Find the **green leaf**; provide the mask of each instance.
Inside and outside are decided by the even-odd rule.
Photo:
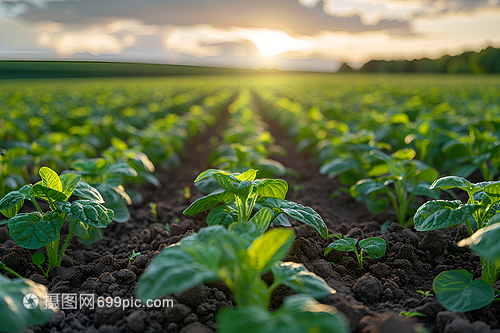
[[[330,161],[322,165],[319,171],[322,174],[328,174],[328,178],[333,178],[338,175],[353,169],[359,166],[360,162],[356,159],[352,157],[347,158],[337,158]]]
[[[280,284],[284,284],[294,290],[298,293],[307,294],[314,298],[319,299],[325,297],[330,294],[336,293],[336,291],[327,284],[324,280],[308,270],[301,264],[290,262],[283,263],[282,261],[272,266],[272,271],[274,278],[274,283]]]
[[[250,182],[254,181],[257,174],[258,170],[252,169],[250,169],[239,175],[236,175],[236,178],[241,181],[250,181]]]
[[[394,158],[401,161],[406,160],[412,160],[416,155],[416,151],[410,148],[402,148],[404,149],[400,149],[391,155],[394,157]]]
[[[378,182],[372,179],[362,179],[357,182],[354,186],[355,190],[359,193],[363,195],[367,195],[373,192],[387,187],[387,186],[384,181],[380,181]]]
[[[438,275],[433,282],[433,288],[436,296],[443,306],[452,311],[456,311],[465,312],[479,309],[489,304],[493,301],[495,293],[492,287],[486,282],[482,280],[473,280],[473,275],[465,270],[453,270],[443,272]]]
[[[445,228],[463,223],[469,218],[473,218],[472,214],[481,207],[480,205],[466,204],[463,205],[459,200],[452,201],[438,200],[429,201],[419,207],[414,217],[415,230],[420,231],[427,231]]]
[[[60,176],[60,180],[62,185],[62,191],[66,196],[68,200],[70,196],[71,196],[75,188],[79,182],[82,176],[75,174],[68,173],[70,174],[65,174]]]
[[[47,290],[45,286],[33,282],[27,279],[16,279],[12,280],[0,275],[0,312],[2,313],[1,332],[16,333],[24,330],[31,326],[40,325],[48,321],[57,310],[44,309],[44,303]],[[29,305],[34,308],[28,308],[23,304],[24,299],[27,294],[34,294],[35,297],[29,299]],[[38,305],[36,305],[35,298],[38,300]]]
[[[76,170],[89,172],[102,169],[108,162],[103,158],[92,158],[90,159],[81,159],[74,161],[70,166]]]
[[[215,169],[207,169],[198,175],[194,181],[195,183],[203,179],[208,178],[214,175],[215,174],[220,173],[228,175],[230,175],[231,174],[223,170]]]
[[[70,218],[72,224],[75,223],[76,223],[76,225],[73,232],[77,237],[87,240],[90,240],[90,236],[88,230],[89,226],[80,221],[73,219]]]
[[[8,193],[0,200],[0,210],[6,210],[12,207],[14,207],[20,203],[21,203],[21,207],[25,197],[25,195],[24,195],[18,191],[12,191]]]
[[[219,279],[219,261],[222,255],[221,248],[201,243],[185,244],[171,246],[163,250],[149,265],[145,272],[141,275],[136,292],[137,297],[144,302],[149,299],[156,299],[167,295],[185,291],[195,286],[200,283],[213,281]]]
[[[372,214],[376,215],[386,211],[389,204],[389,200],[385,197],[380,197],[373,200],[367,197],[364,201],[368,209]]]
[[[322,237],[326,239],[328,234],[328,231],[326,226],[320,215],[311,208],[300,204],[285,200],[274,198],[267,198],[267,202],[270,207],[277,208],[282,212],[301,222],[311,225]]]
[[[9,208],[5,210],[0,210],[0,211],[5,217],[10,218],[14,217],[19,211],[22,207],[24,203],[25,202],[21,201],[16,204],[16,205]]]
[[[39,174],[43,182],[43,185],[51,189],[61,192],[63,191],[61,181],[57,173],[53,170],[47,167],[41,167],[39,171]]]
[[[145,180],[156,187],[160,187],[161,185],[161,184],[158,178],[153,174],[152,173],[140,170],[138,172],[139,177]]]
[[[85,245],[91,245],[100,240],[104,238],[103,230],[99,228],[89,227],[87,231],[88,233],[89,239],[85,238],[78,238],[79,242]]]
[[[261,233],[264,233],[268,228],[271,222],[272,218],[274,214],[272,210],[268,208],[264,208],[260,210],[250,219],[250,221],[248,222],[254,223],[257,227]]]
[[[67,198],[66,194],[62,192],[46,186],[44,182],[41,181],[36,183],[33,187],[34,196],[37,198],[44,200],[48,202],[53,201],[63,201],[67,200]]]
[[[482,257],[493,263],[500,265],[500,224],[496,223],[488,226],[477,231],[470,237],[460,241],[457,246],[469,246],[471,249]]]
[[[183,212],[184,215],[193,215],[198,213],[212,208],[219,203],[228,203],[234,201],[234,195],[231,193],[223,189],[219,189],[205,196],[197,199],[187,208]]]
[[[84,181],[80,181],[76,186],[73,192],[73,195],[75,195],[83,199],[92,200],[102,204],[104,201],[103,197],[101,195],[98,190]]]
[[[271,313],[266,309],[255,305],[235,308],[222,308],[217,315],[217,321],[220,325],[219,333],[231,333],[235,332],[246,333],[302,333],[306,332],[313,333],[317,332],[326,333],[346,333],[350,332],[350,326],[349,322],[343,314],[333,307],[321,304],[309,296],[302,294],[290,296],[285,298],[282,306],[278,311]]]
[[[104,205],[107,209],[113,211],[114,215],[113,220],[119,223],[124,223],[128,221],[129,221],[131,216],[126,203],[124,200],[120,199],[119,200],[108,203]]]
[[[23,196],[24,194],[25,199],[31,200],[34,195],[33,189],[31,185],[25,185],[19,189],[19,194],[20,192]]]
[[[114,163],[108,166],[104,171],[104,173],[111,174],[115,174],[133,177],[136,177],[138,174],[136,170],[132,168],[129,164],[123,161],[119,161],[121,162]]]
[[[495,182],[484,187],[483,189],[484,193],[486,193],[493,203],[494,202],[500,201],[500,182]]]
[[[64,222],[64,221],[58,212],[54,211],[46,213],[42,216],[38,213],[19,214],[9,220],[8,224],[9,230],[9,234],[16,243],[21,246],[28,249],[37,249],[51,243],[59,238],[61,228]]]
[[[250,246],[247,251],[250,261],[250,267],[255,270],[264,273],[264,268],[268,268],[276,262],[280,260],[287,254],[293,243],[294,237],[293,231],[282,228],[268,230],[266,233],[256,239]]]
[[[475,188],[471,183],[464,178],[455,176],[447,176],[438,179],[434,181],[430,187],[430,189],[439,188],[444,189],[459,188],[465,191],[470,191]],[[478,191],[481,188],[477,188]]]
[[[41,252],[36,252],[32,254],[32,262],[37,266],[41,266],[46,260],[46,259],[45,255]]]
[[[328,246],[325,250],[324,253],[325,256],[329,253],[334,249],[340,251],[348,251],[346,252],[352,251],[356,251],[356,245],[358,241],[356,239],[350,238],[344,238],[335,241],[329,245]]]
[[[422,196],[428,196],[438,200],[439,197],[439,190],[437,189],[430,189],[429,184],[424,182],[419,182],[421,183],[415,184],[407,183],[405,186],[406,189],[410,194]]]
[[[250,193],[253,187],[253,183],[249,181],[241,181],[234,176],[221,173],[215,173],[213,176],[214,178],[221,187],[225,189],[231,193],[245,200]]]
[[[70,203],[69,202],[57,201],[54,203],[56,208],[67,214],[68,217],[78,220],[89,225],[93,227],[100,228],[104,228],[112,222],[114,217],[114,212],[105,208],[105,207],[98,203],[90,200],[77,200]]]
[[[231,209],[227,206],[219,206],[210,210],[206,220],[207,225],[223,225],[227,227],[233,223],[238,221],[237,212]]]
[[[288,191],[288,185],[286,181],[278,179],[265,179],[261,181],[259,180],[255,182],[258,184],[257,189],[257,193],[264,197],[271,197],[280,199],[284,200],[286,195]]]
[[[370,257],[374,258],[378,258],[383,256],[386,252],[386,242],[382,238],[376,237],[370,237],[359,242],[359,246],[367,252]]]
[[[389,163],[392,162],[392,157],[389,155],[378,150],[372,150],[371,152],[370,150],[370,155],[378,159]]]

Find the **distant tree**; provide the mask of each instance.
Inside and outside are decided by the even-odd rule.
[[[343,63],[337,71],[337,73],[350,73],[354,72],[354,69],[347,64],[345,63]]]

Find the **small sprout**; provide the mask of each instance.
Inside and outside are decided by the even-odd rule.
[[[371,237],[360,241],[358,244],[358,240],[351,238],[343,238],[339,239],[332,243],[325,249],[324,254],[325,256],[334,249],[339,251],[354,252],[358,261],[360,269],[363,267],[363,261],[364,257],[363,255],[365,251],[369,256],[373,258],[377,258],[381,257],[385,254],[386,250],[386,243],[383,239],[376,237]],[[357,244],[360,248],[360,251],[358,253]]]
[[[332,262],[328,262],[334,266],[337,266],[339,264]]]
[[[133,261],[135,258],[136,257],[142,253],[138,252],[136,253],[134,249],[132,253],[132,254],[129,259],[128,264],[129,266],[132,260]]]
[[[158,222],[157,209],[156,211],[157,204],[153,202],[150,202],[149,205],[150,208],[156,222]]]
[[[292,184],[291,187],[293,192],[293,196],[292,196],[295,200],[298,196],[298,192],[301,190],[305,190],[306,189],[304,185],[298,185]]]
[[[41,266],[46,260],[46,259],[45,255],[41,252],[35,252],[32,256],[32,262],[42,271],[46,278],[48,275],[48,271],[44,271],[42,267]]]
[[[189,199],[191,195],[190,190],[190,188],[186,186],[185,188],[184,186],[184,197],[185,199]]]
[[[446,256],[451,258],[454,259],[455,257],[456,256],[449,254],[451,255]]]
[[[423,295],[424,298],[426,298],[430,296],[435,296],[429,291],[416,290],[416,292],[417,292]]]
[[[399,316],[401,316],[405,318],[406,319],[417,316],[420,317],[424,317],[428,316],[422,313],[417,312],[413,312],[401,311],[399,314]]]
[[[328,234],[328,237],[326,238],[334,237],[338,239],[343,239],[346,237],[340,233],[336,234]]]
[[[166,223],[165,224],[165,228],[170,234],[170,226],[168,222]]]

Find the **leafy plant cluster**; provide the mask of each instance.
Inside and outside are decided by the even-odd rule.
[[[451,174],[466,177],[479,170],[485,180],[492,180],[499,175],[500,158],[499,137],[500,123],[495,117],[497,110],[494,103],[499,98],[493,94],[494,89],[485,82],[476,88],[461,82],[453,85],[445,85],[439,82],[432,85],[416,80],[410,84],[401,79],[395,83],[379,82],[381,88],[373,89],[374,79],[369,79],[370,84],[354,81],[343,84],[319,80],[312,82],[284,82],[277,80],[274,84],[258,90],[259,95],[268,109],[268,113],[296,139],[298,149],[305,149],[313,153],[322,165],[320,172],[331,177],[338,177],[343,184],[351,187],[350,193],[359,201],[365,202],[368,209],[374,213],[385,211],[390,201],[400,224],[408,226],[412,222],[407,218],[415,212],[414,195],[436,198],[436,192],[428,190],[428,183],[438,176],[431,177],[431,173]],[[381,155],[404,156],[402,149],[413,151],[404,162],[398,157],[405,166],[416,165],[418,169],[408,178],[403,176],[404,172],[395,172],[394,163]],[[369,189],[374,191],[363,194],[356,190],[359,184],[359,190]],[[399,180],[385,178],[394,176],[406,178]],[[374,182],[381,185],[371,186]]]
[[[221,332],[234,332],[240,330],[247,332],[302,332],[306,331],[337,332],[348,332],[349,326],[345,318],[333,308],[319,305],[315,300],[336,292],[321,279],[300,264],[280,261],[290,249],[294,240],[294,232],[284,228],[268,229],[271,223],[289,225],[288,219],[278,218],[286,214],[314,227],[320,235],[326,238],[327,228],[320,216],[310,208],[285,200],[288,187],[285,181],[277,179],[256,179],[257,170],[250,169],[242,173],[231,173],[215,169],[203,171],[194,182],[204,182],[201,187],[214,189],[209,194],[196,200],[183,212],[188,216],[211,208],[207,218],[208,227],[163,250],[151,263],[140,279],[136,294],[142,300],[161,297],[166,295],[185,291],[201,283],[222,279],[233,292],[238,307],[234,309],[222,309],[217,316]],[[288,286],[301,294],[286,298],[280,309],[274,313],[269,313],[271,292],[281,285]],[[272,272],[275,281],[268,286],[260,277],[268,272]]]
[[[286,171],[285,167],[279,162],[268,158],[274,154],[284,155],[286,152],[283,147],[274,144],[275,141],[270,132],[265,129],[263,122],[260,116],[255,113],[251,104],[251,96],[248,89],[242,89],[239,93],[238,98],[228,106],[228,111],[230,115],[227,126],[221,135],[223,142],[217,142],[216,147],[209,157],[210,164],[218,168],[230,170],[234,172],[243,172],[250,168],[259,170],[261,177],[267,177],[275,175],[283,175]]]
[[[104,228],[113,221],[114,212],[102,206],[103,198],[97,190],[82,179],[80,175],[68,173],[60,176],[54,171],[47,167],[42,167],[39,171],[41,180],[33,185],[25,185],[18,191],[12,191],[0,200],[0,210],[8,219],[9,236],[20,246],[27,249],[39,249],[45,247],[48,257],[48,265],[45,272],[41,266],[45,260],[45,255],[39,251],[33,255],[34,264],[39,267],[46,277],[52,266],[60,266],[68,243],[73,233],[83,239],[90,240],[89,228]],[[67,218],[69,222],[69,232],[62,248],[59,253],[60,230]],[[29,213],[18,213],[24,204],[25,200],[29,200],[37,210]],[[37,199],[45,202],[49,209],[43,212]],[[79,200],[69,201],[71,196],[78,196]]]
[[[436,180],[430,188],[447,189],[458,188],[466,192],[468,196],[467,202],[463,203],[459,200],[434,200],[426,202],[417,211],[414,218],[415,229],[419,231],[429,231],[466,224],[470,237],[460,241],[458,246],[469,246],[471,250],[479,254],[482,268],[482,279],[473,280],[473,275],[465,270],[444,271],[437,276],[433,283],[434,292],[439,301],[449,310],[464,312],[479,309],[489,304],[495,299],[500,300],[500,290],[493,288],[493,284],[497,281],[500,273],[500,206],[500,182],[492,182],[472,183],[461,177],[453,176],[448,176]]]
[[[325,239],[328,233],[327,228],[320,215],[311,208],[285,199],[288,189],[288,185],[286,181],[278,179],[256,179],[257,170],[250,169],[243,173],[230,173],[222,170],[210,169],[199,174],[194,182],[204,182],[198,187],[202,190],[209,192],[206,196],[197,199],[184,211],[184,215],[193,215],[206,210],[211,209],[207,217],[207,225],[223,225],[227,227],[236,222],[250,222],[256,225],[258,230],[262,233],[266,231],[272,223],[287,226],[291,226],[285,214],[311,226]]]

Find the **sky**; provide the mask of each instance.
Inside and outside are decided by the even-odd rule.
[[[480,50],[489,45],[500,47],[500,0],[235,0],[0,0],[0,60],[81,60],[139,62],[250,68],[273,68],[284,70],[334,71],[344,62],[357,67],[372,59],[415,59],[423,57],[437,58],[445,54],[456,55],[468,50]]]

